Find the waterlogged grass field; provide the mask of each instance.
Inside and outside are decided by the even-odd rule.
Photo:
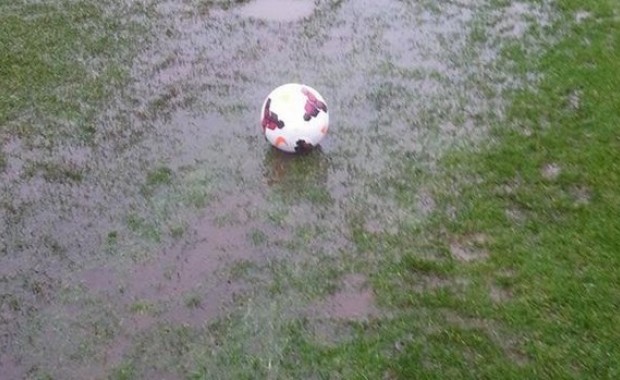
[[[17,1],[0,3],[0,379],[223,379],[620,378],[620,271],[620,6],[613,0],[499,1],[301,1],[283,13],[275,1],[125,1],[57,0],[45,2]],[[260,134],[259,109],[265,95],[279,84],[296,81],[310,84],[324,95],[330,108],[330,132],[320,150],[304,156],[288,156],[271,149]]]

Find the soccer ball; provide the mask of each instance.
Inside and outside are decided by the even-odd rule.
[[[294,83],[288,83],[274,89],[266,98],[261,109],[261,123],[264,135],[271,144],[282,151],[293,153],[301,153],[306,152],[317,146],[327,133],[329,118],[325,99],[314,89],[305,85]]]

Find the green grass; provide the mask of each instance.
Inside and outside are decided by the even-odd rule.
[[[34,176],[38,174],[48,182],[73,182],[78,183],[82,181],[85,175],[79,170],[58,164],[46,162],[35,162],[26,168],[26,174],[29,176]]]
[[[148,173],[147,174],[146,182],[147,186],[155,187],[161,185],[167,185],[173,182],[172,181],[173,173],[171,169],[165,166],[160,166],[153,170]]]
[[[113,373],[110,377],[110,379],[119,380],[131,380],[136,378],[136,371],[131,363],[123,363],[113,371]]]
[[[4,152],[0,149],[0,173],[1,173],[5,170],[6,166],[6,157]]]
[[[0,133],[11,133],[20,137],[44,136],[53,144],[56,138],[76,137],[83,141],[89,141],[96,131],[90,122],[99,110],[96,106],[110,96],[110,90],[123,83],[127,74],[126,67],[118,61],[128,58],[128,47],[132,42],[128,30],[135,31],[136,24],[122,25],[120,19],[105,15],[104,8],[110,5],[82,0],[75,1],[64,0],[46,3],[35,3],[23,1],[7,2],[0,5],[0,64]]]
[[[394,317],[368,322],[352,322],[354,339],[334,346],[315,341],[314,332],[303,324],[292,327],[291,343],[285,356],[294,360],[285,365],[294,378],[367,378],[617,378],[620,374],[620,336],[618,312],[620,306],[620,173],[620,36],[619,5],[610,1],[558,1],[565,21],[573,23],[575,11],[591,11],[592,17],[569,28],[565,36],[536,63],[526,55],[507,52],[518,70],[535,69],[545,75],[537,89],[514,94],[507,121],[493,130],[493,141],[481,153],[453,152],[441,162],[446,173],[431,178],[437,207],[426,226],[404,226],[395,235],[367,233],[363,228],[354,229],[353,237],[362,254],[381,254],[386,258],[380,267],[370,270],[378,300]],[[413,189],[394,178],[384,185],[395,188],[398,198],[411,199]],[[461,247],[486,253],[479,260],[463,261],[454,253]],[[402,161],[403,174],[417,172],[415,159]]]
[[[126,223],[129,230],[146,239],[155,242],[161,242],[161,232],[159,227],[155,223],[148,221],[141,217],[135,214],[129,214],[126,219]]]
[[[131,312],[137,314],[151,314],[156,312],[156,305],[148,301],[143,301],[139,300],[130,305],[130,310]]]

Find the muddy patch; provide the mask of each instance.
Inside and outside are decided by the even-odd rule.
[[[489,295],[492,301],[496,303],[500,303],[505,302],[510,300],[513,296],[512,292],[508,289],[503,287],[495,286],[491,286],[489,293]]]
[[[505,209],[505,216],[506,216],[508,220],[512,221],[513,223],[522,225],[527,219],[527,217],[526,212],[522,209],[518,207],[512,207]]]
[[[489,254],[485,247],[488,242],[488,237],[484,234],[472,234],[459,239],[456,239],[451,242],[449,246],[450,252],[455,259],[465,262],[472,262],[482,260],[488,258]]]
[[[590,204],[593,195],[591,189],[587,186],[584,185],[580,186],[574,186],[568,191],[574,201],[574,205],[578,207],[583,206]]]
[[[416,275],[414,282],[413,291],[420,293],[426,293],[444,289],[446,289],[457,294],[462,293],[470,286],[470,281],[465,278],[452,278],[436,275]]]
[[[260,227],[271,236],[275,235],[284,236],[286,232],[280,228],[254,224],[246,215],[253,198],[236,196],[224,197],[210,208],[211,214],[193,222],[191,232],[185,240],[153,257],[129,266],[113,269],[104,267],[91,269],[83,273],[82,282],[90,292],[107,295],[120,301],[130,308],[134,305],[145,305],[145,311],[155,308],[161,310],[160,315],[164,320],[197,326],[213,321],[225,306],[231,306],[249,288],[245,284],[231,281],[226,275],[226,269],[241,261],[248,263],[257,262],[265,258],[266,252],[247,232]]]
[[[560,165],[556,163],[548,163],[541,168],[541,174],[543,178],[547,180],[552,181],[558,178],[558,177],[561,173],[562,169]]]
[[[588,19],[593,15],[589,12],[584,10],[580,10],[576,12],[575,13],[575,20],[577,23],[581,23],[586,20]]]
[[[353,320],[365,320],[378,315],[379,311],[375,304],[375,296],[373,290],[367,283],[366,276],[359,274],[349,274],[343,279],[340,290],[326,298],[318,304],[312,307],[310,313],[315,316],[332,319]]]
[[[569,111],[575,111],[579,110],[582,106],[583,102],[583,97],[584,95],[582,90],[578,89],[573,89],[575,90],[570,91],[566,98],[566,105]]]
[[[521,337],[509,333],[503,325],[497,321],[489,319],[465,317],[449,310],[443,313],[447,323],[465,329],[478,330],[484,332],[487,337],[496,345],[502,349],[503,353],[515,363],[520,366],[527,365],[530,360],[524,348],[524,343]]]
[[[341,344],[353,338],[354,334],[354,330],[351,325],[347,320],[337,319],[322,318],[320,319],[313,319],[308,322],[309,326],[306,328],[316,343],[321,345],[334,346]]]

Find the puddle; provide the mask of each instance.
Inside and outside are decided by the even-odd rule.
[[[220,315],[220,311],[226,304],[233,305],[234,299],[249,289],[243,283],[224,277],[226,268],[239,261],[249,263],[264,260],[267,254],[264,247],[258,246],[249,232],[260,229],[266,237],[277,235],[281,237],[286,236],[286,230],[276,226],[258,225],[248,218],[247,212],[254,201],[251,195],[245,198],[235,195],[222,198],[211,209],[219,211],[196,220],[193,225],[192,235],[172,246],[153,258],[115,270],[104,267],[87,270],[82,273],[81,282],[91,292],[113,298],[129,307],[133,304],[140,303],[154,306],[163,305],[168,309],[163,314],[165,320],[199,326],[214,320]],[[270,249],[269,254],[274,254],[278,250]]]
[[[240,16],[254,18],[266,21],[283,22],[289,22],[301,20],[311,16],[315,9],[315,0],[253,0],[233,11]]]
[[[21,367],[19,362],[7,355],[0,355],[0,371],[3,377],[9,379],[16,379],[24,377],[26,375]]]

